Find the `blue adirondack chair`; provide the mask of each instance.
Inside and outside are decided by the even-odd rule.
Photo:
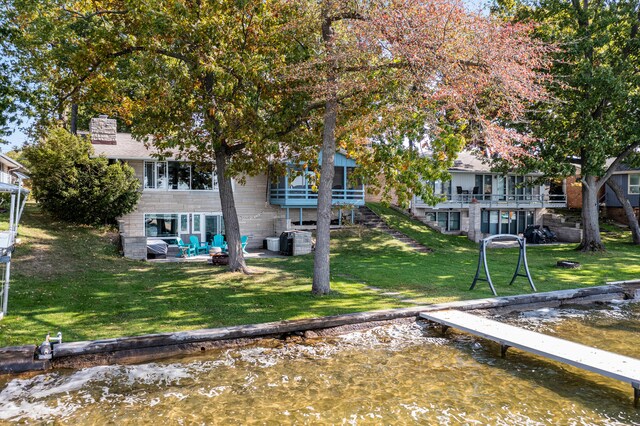
[[[178,247],[179,251],[177,257],[183,257],[183,256],[187,257],[192,256],[196,254],[195,249],[189,244],[185,244],[180,237],[176,237],[176,243]]]
[[[246,247],[248,243],[248,236],[241,236],[241,245],[243,253],[248,254],[247,250],[246,252]]]
[[[215,234],[212,241],[211,247],[217,247],[221,248],[222,252],[226,252],[227,250],[227,244],[224,240],[224,236],[220,234]]]
[[[192,247],[193,247],[196,254],[204,253],[207,254],[209,253],[209,244],[206,242],[200,242],[198,237],[194,235],[190,236],[190,242]]]

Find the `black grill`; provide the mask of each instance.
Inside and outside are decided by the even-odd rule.
[[[280,245],[280,249],[279,253],[282,255],[291,256],[293,255],[293,251],[294,231],[284,231],[280,236],[279,241]]]

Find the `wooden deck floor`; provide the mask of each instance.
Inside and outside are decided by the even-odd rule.
[[[497,342],[502,346],[503,355],[508,347],[514,347],[535,354],[593,372],[631,384],[634,390],[634,405],[637,406],[640,398],[640,360],[543,334],[456,310],[448,310],[419,314],[422,318],[484,338]]]

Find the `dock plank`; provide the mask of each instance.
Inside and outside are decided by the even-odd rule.
[[[631,384],[636,390],[640,389],[640,360],[573,342],[524,329],[457,310],[442,311],[421,313],[419,317],[435,322],[484,338],[497,342],[502,345],[516,348],[593,372]]]

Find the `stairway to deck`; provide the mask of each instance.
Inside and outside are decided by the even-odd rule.
[[[415,251],[422,253],[431,253],[433,250],[408,236],[390,227],[374,212],[366,206],[359,206],[358,211],[359,223],[368,228],[381,231],[391,236],[397,240],[405,244]]]

